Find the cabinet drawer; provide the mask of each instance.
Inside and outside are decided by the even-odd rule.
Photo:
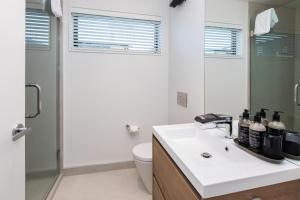
[[[181,172],[179,168],[175,165],[171,159],[155,138],[153,140],[153,170],[154,176],[160,188],[165,200],[201,200],[201,197],[195,192],[193,188],[188,181]]]
[[[154,176],[153,177],[153,200],[165,200],[161,191],[156,180]]]
[[[222,196],[209,199],[210,200],[300,200],[300,182],[298,181],[291,181],[293,182],[288,182],[280,184],[274,185],[269,186],[255,189]]]

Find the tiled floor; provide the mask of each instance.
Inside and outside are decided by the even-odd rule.
[[[151,200],[152,196],[147,192],[138,176],[137,172],[135,168],[131,169],[119,170],[97,173],[90,174],[71,176],[63,177],[59,187],[55,195],[54,196],[53,200]]]

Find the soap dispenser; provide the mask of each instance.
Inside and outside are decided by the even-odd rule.
[[[257,152],[261,152],[263,143],[264,135],[266,131],[266,128],[262,123],[261,117],[259,112],[255,115],[254,119],[254,123],[251,124],[249,128],[249,142],[250,148]]]
[[[280,113],[284,113],[280,111],[275,111],[273,115],[273,121],[269,123],[268,128],[268,132],[272,133],[273,134],[277,134],[284,135],[286,128],[286,127],[281,121],[279,112]]]
[[[267,117],[266,111],[269,111],[269,109],[262,108],[260,112],[261,120],[262,120],[262,124],[266,127],[268,126],[269,122],[267,118]]]
[[[249,110],[245,109],[242,115],[240,118],[238,128],[239,126],[238,135],[238,139],[240,143],[248,146],[249,144],[249,135],[250,119],[249,121],[250,115]]]

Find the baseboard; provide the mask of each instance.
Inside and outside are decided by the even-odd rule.
[[[62,170],[63,177],[64,176],[78,175],[82,174],[93,173],[109,171],[114,170],[119,170],[123,169],[134,168],[135,166],[134,161],[124,161],[126,162],[121,162],[105,164],[97,165],[85,166],[70,168],[66,168]]]
[[[57,178],[57,179],[52,188],[50,192],[49,192],[47,197],[46,200],[52,200],[59,186],[63,176],[62,175],[61,173]]]

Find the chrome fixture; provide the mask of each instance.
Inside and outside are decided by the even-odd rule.
[[[37,84],[29,83],[31,84],[27,84],[26,87],[29,88],[35,88],[37,92],[37,110],[35,114],[31,115],[30,114],[25,116],[27,117],[25,118],[29,119],[36,118],[39,114],[40,116],[42,108],[41,95],[41,87]]]
[[[29,134],[30,133],[32,129],[31,128],[27,128],[22,124],[18,124],[16,128],[13,129],[12,134],[12,140],[15,141],[16,141],[22,137]]]
[[[296,85],[295,83],[294,94],[294,98],[295,104],[296,106],[300,106],[299,97],[299,89],[300,85],[298,82]]]
[[[212,157],[213,156],[209,153],[205,152],[201,154],[202,157],[207,159]]]
[[[225,125],[226,131],[226,135],[224,136],[228,139],[233,139],[232,132],[233,134],[233,127],[232,123],[233,117],[229,116],[225,116],[226,115],[222,116],[219,116],[223,119],[219,120],[213,121],[217,126],[217,128],[224,128]]]

